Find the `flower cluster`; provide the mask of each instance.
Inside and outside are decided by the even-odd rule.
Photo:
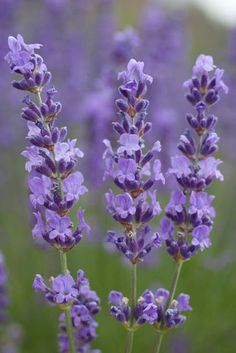
[[[7,314],[6,310],[8,306],[8,299],[6,290],[7,280],[7,275],[4,257],[2,253],[0,251],[0,323],[2,323],[6,320]]]
[[[94,316],[99,312],[100,308],[99,309],[100,302],[96,293],[90,289],[89,281],[85,276],[83,271],[79,270],[77,273],[77,279],[75,282],[72,276],[68,273],[65,275],[60,275],[55,278],[51,278],[51,286],[49,287],[46,285],[43,279],[40,275],[36,275],[33,285],[34,289],[43,293],[46,299],[50,304],[57,305],[61,308],[69,307],[70,309],[76,347],[76,353],[86,353],[90,352],[89,347],[89,343],[96,338],[96,332],[97,324],[94,320]],[[63,312],[59,318],[60,325],[59,344],[61,353],[65,353],[68,352],[69,346],[66,332],[65,315]],[[94,353],[99,351],[93,351]]]
[[[34,53],[34,50],[40,48],[40,44],[25,44],[21,34],[16,37],[9,37],[9,44],[10,52],[6,55],[6,59],[10,66],[11,70],[19,74],[25,78],[20,81],[13,82],[13,86],[17,88],[35,93],[38,100],[36,104],[28,95],[23,100],[26,106],[22,112],[22,118],[27,121],[28,131],[27,140],[32,144],[21,153],[27,160],[26,165],[26,169],[29,174],[28,181],[30,192],[30,200],[32,205],[35,210],[36,224],[33,230],[33,237],[42,237],[50,244],[60,250],[67,251],[80,241],[82,236],[82,231],[88,231],[89,227],[85,222],[83,216],[83,211],[79,209],[78,214],[79,226],[74,228],[69,215],[70,210],[79,199],[87,190],[83,183],[84,179],[82,173],[74,171],[79,159],[84,155],[76,145],[76,139],[71,140],[67,139],[67,127],[58,128],[54,123],[61,110],[61,103],[54,101],[54,96],[56,92],[55,88],[51,88],[46,91],[45,101],[42,101],[39,94],[45,84],[45,80],[37,78],[44,73],[44,77],[48,77],[47,83],[50,81],[51,76],[48,72],[43,60],[39,55]]]
[[[78,271],[76,283],[67,269],[67,262],[66,253],[81,240],[83,231],[88,232],[90,228],[85,222],[82,209],[78,210],[79,225],[74,227],[70,217],[70,212],[72,208],[79,199],[88,190],[83,184],[84,180],[83,175],[78,171],[74,171],[79,159],[84,155],[76,145],[76,139],[71,140],[67,139],[67,127],[58,128],[55,123],[57,117],[61,110],[61,104],[53,100],[56,93],[55,87],[47,89],[44,101],[41,97],[41,92],[44,86],[50,81],[51,77],[43,60],[39,55],[34,53],[35,49],[39,49],[41,45],[37,44],[25,44],[22,36],[18,34],[17,38],[12,37],[8,40],[10,51],[5,57],[12,71],[20,75],[20,81],[14,81],[13,86],[18,89],[24,90],[34,94],[35,101],[28,96],[24,98],[25,107],[22,112],[22,118],[27,121],[28,130],[27,139],[31,144],[22,154],[27,160],[26,169],[29,174],[28,179],[31,204],[35,211],[36,223],[33,229],[33,237],[42,238],[53,247],[60,251],[62,274],[52,279],[50,288],[46,285],[41,275],[36,275],[33,285],[34,290],[43,292],[47,301],[51,304],[59,305],[64,312],[60,318],[62,333],[59,337],[61,352],[74,351],[74,347],[78,353],[84,353],[89,351],[89,342],[96,337],[96,329],[97,325],[93,317],[99,310],[99,300],[95,292],[90,290],[89,283],[82,271]]]
[[[50,81],[51,77],[51,73],[47,71],[47,68],[43,61],[42,57],[39,55],[34,53],[35,48],[40,50],[41,44],[26,44],[22,36],[18,33],[17,38],[10,36],[8,39],[8,44],[11,51],[4,57],[12,70],[17,73],[23,76],[20,81],[13,81],[13,87],[22,90],[26,90],[34,93],[38,92]]]
[[[114,152],[109,140],[103,140],[106,148],[103,156],[106,168],[104,178],[110,177],[118,188],[123,192],[115,196],[111,190],[106,195],[107,211],[111,214],[114,219],[122,225],[124,230],[121,235],[111,231],[108,232],[108,241],[116,245],[119,251],[123,253],[133,264],[140,262],[151,250],[154,246],[159,247],[161,243],[159,234],[155,232],[147,242],[145,239],[151,233],[151,229],[147,224],[153,217],[160,214],[161,209],[156,197],[156,191],[155,186],[158,181],[165,181],[161,171],[161,161],[154,156],[161,150],[160,142],[156,141],[153,147],[144,153],[144,137],[151,129],[151,123],[145,121],[147,110],[149,103],[144,97],[147,90],[147,84],[152,84],[152,77],[143,72],[144,63],[131,59],[128,64],[126,71],[121,72],[118,76],[123,82],[119,89],[122,98],[116,100],[116,104],[119,110],[118,114],[121,121],[113,123],[113,128],[120,138],[118,139],[119,147]]]
[[[167,250],[170,255],[174,257],[177,262],[189,259],[199,250],[203,250],[211,245],[211,241],[209,237],[212,228],[215,211],[211,204],[214,197],[206,192],[206,188],[209,187],[214,179],[223,180],[223,176],[217,167],[222,161],[212,156],[218,149],[217,145],[219,138],[214,130],[216,125],[217,119],[214,115],[209,113],[209,108],[219,100],[219,95],[222,90],[227,93],[228,89],[222,80],[223,71],[215,67],[212,57],[203,55],[199,55],[193,68],[193,74],[192,78],[183,84],[190,91],[186,96],[187,100],[191,102],[195,110],[195,114],[187,114],[187,121],[190,128],[181,135],[178,148],[183,154],[172,157],[169,173],[174,175],[180,187],[172,193],[171,198],[165,210],[167,216],[161,220],[161,236],[166,242]],[[214,71],[211,78],[209,72]]]
[[[170,292],[161,288],[154,293],[147,289],[138,300],[135,306],[134,311],[135,322],[133,327],[136,329],[141,325],[148,323],[153,326],[158,330],[165,331],[183,323],[186,319],[185,315],[181,315],[182,311],[188,311],[193,309],[189,305],[189,296],[186,294],[180,294],[177,299],[170,302]],[[129,325],[130,315],[131,309],[129,305],[129,300],[120,292],[112,291],[109,296],[109,301],[112,305],[110,311],[113,317],[114,317],[125,325]]]

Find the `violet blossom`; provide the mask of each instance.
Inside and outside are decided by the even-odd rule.
[[[176,300],[172,300],[169,304],[168,301],[170,295],[168,290],[160,288],[154,293],[147,289],[138,299],[134,309],[135,320],[133,328],[137,329],[141,325],[147,323],[155,327],[156,330],[167,331],[179,325],[183,324],[186,318],[182,313],[184,311],[191,311],[192,309],[189,303],[189,295],[181,293]],[[109,297],[109,303],[112,304],[110,309],[111,315],[125,326],[129,325],[130,315],[131,310],[128,298],[124,297],[122,293],[115,291],[111,291]]]
[[[214,196],[207,193],[207,189],[215,179],[223,180],[223,176],[217,167],[223,162],[213,156],[218,149],[217,145],[219,138],[215,131],[215,126],[217,121],[217,117],[210,113],[210,109],[219,99],[221,92],[228,93],[228,88],[222,80],[223,70],[218,69],[214,64],[212,56],[206,56],[202,54],[197,59],[193,69],[193,74],[192,78],[184,83],[184,87],[190,91],[186,95],[187,100],[193,105],[196,114],[187,114],[186,118],[189,126],[189,129],[181,135],[178,147],[182,154],[172,157],[169,173],[174,175],[180,187],[172,194],[171,199],[165,210],[167,218],[162,219],[161,224],[161,236],[165,240],[168,253],[174,258],[177,263],[189,259],[199,250],[203,250],[211,245],[210,234],[212,230],[215,213],[212,203]]]
[[[143,73],[144,63],[131,59],[128,64],[126,70],[119,73],[118,78],[123,81],[119,89],[121,96],[116,102],[119,112],[120,122],[114,122],[113,127],[119,137],[118,142],[119,146],[116,151],[113,151],[110,141],[105,138],[104,143],[106,148],[103,157],[105,161],[105,178],[110,177],[118,188],[124,193],[116,195],[111,191],[106,194],[107,210],[113,217],[118,222],[123,226],[123,230],[122,235],[112,231],[108,231],[108,241],[115,244],[119,251],[123,253],[134,264],[140,262],[150,252],[153,247],[159,247],[161,243],[159,235],[156,233],[151,237],[151,229],[147,224],[155,216],[160,214],[161,208],[156,198],[156,185],[158,181],[166,182],[161,172],[161,165],[160,161],[156,156],[161,148],[159,141],[155,142],[154,146],[150,149],[144,152],[144,137],[151,129],[151,123],[144,121],[147,114],[147,108],[149,103],[144,97],[147,90],[147,85],[152,82],[152,76]]]
[[[84,179],[82,173],[74,170],[79,159],[83,157],[83,153],[77,146],[77,139],[67,140],[67,127],[58,128],[55,123],[62,106],[60,102],[54,101],[54,96],[57,92],[54,87],[47,89],[44,99],[40,96],[44,87],[51,79],[51,75],[48,71],[42,57],[34,52],[41,47],[37,44],[26,44],[22,36],[18,34],[17,38],[9,37],[9,52],[5,58],[11,70],[19,75],[20,81],[13,81],[13,87],[29,92],[34,95],[35,101],[27,95],[22,102],[26,105],[22,112],[22,118],[27,121],[28,131],[27,140],[32,144],[21,154],[27,159],[26,169],[29,174],[28,181],[30,192],[30,200],[35,212],[36,222],[32,232],[34,238],[42,238],[60,252],[61,268],[63,274],[51,279],[51,287],[47,286],[39,273],[34,279],[33,288],[44,293],[46,299],[50,304],[59,305],[64,311],[67,318],[66,323],[63,314],[60,319],[63,333],[59,338],[61,352],[70,349],[79,353],[84,352],[84,348],[89,349],[89,342],[95,338],[97,324],[92,318],[99,310],[98,304],[99,300],[95,292],[90,290],[88,281],[80,270],[78,274],[77,284],[68,271],[66,253],[80,241],[84,232],[88,233],[90,229],[84,219],[83,212],[80,207],[77,213],[79,225],[74,227],[70,217],[70,212],[72,208],[82,195],[87,192],[87,188],[83,185]],[[82,302],[89,311],[83,318],[88,317],[84,328],[78,323],[78,318],[82,312],[78,307]]]
[[[70,140],[66,140],[67,132],[67,127],[57,128],[54,122],[61,110],[61,103],[54,101],[53,97],[56,93],[55,87],[46,90],[46,97],[44,101],[35,102],[28,96],[25,97],[24,102],[27,106],[23,109],[22,118],[28,121],[27,125],[29,130],[27,139],[31,144],[22,154],[27,160],[26,165],[26,169],[29,173],[28,184],[31,192],[30,199],[33,207],[36,211],[37,217],[37,223],[32,235],[44,238],[47,242],[59,249],[67,251],[80,241],[82,236],[82,232],[88,230],[89,228],[84,221],[82,212],[80,210],[78,218],[82,225],[73,229],[69,214],[70,210],[83,194],[87,192],[87,188],[83,185],[84,178],[80,172],[74,170],[79,158],[83,158],[83,154],[76,145],[76,139]],[[46,84],[51,78],[41,56],[35,54],[35,50],[40,48],[40,45],[34,44],[27,45],[20,34],[17,38],[9,37],[10,48],[10,52],[6,55],[6,59],[11,69],[16,72],[22,77],[21,81],[17,81],[17,86],[13,81],[13,86],[36,94],[39,93]],[[23,65],[19,58],[19,53],[24,59]],[[48,77],[46,82],[43,77]],[[22,70],[21,63],[24,67]]]

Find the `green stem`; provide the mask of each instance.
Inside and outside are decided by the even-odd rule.
[[[181,270],[183,263],[183,261],[179,261],[181,262],[178,262],[176,268],[172,282],[170,291],[170,295],[166,305],[166,310],[169,307],[174,298],[180,275]]]
[[[66,275],[68,270],[67,261],[67,257],[66,253],[62,252],[64,251],[59,251],[60,255],[61,270],[62,270],[63,275]]]
[[[125,353],[129,353],[132,352],[133,343],[134,333],[133,331],[129,330],[128,333],[126,341]]]
[[[162,344],[162,339],[163,341],[164,334],[161,333],[157,333],[157,338],[154,345],[153,353],[160,353],[160,349]]]
[[[64,310],[65,315],[66,327],[67,334],[69,343],[70,351],[69,353],[76,353],[74,338],[72,322],[71,317],[70,306],[67,306]],[[63,251],[59,251],[60,254],[61,270],[64,275],[66,275],[68,271],[67,262],[67,255]]]
[[[137,265],[135,264],[132,265],[131,280],[131,325],[133,324],[134,320],[134,309],[136,304],[137,288]]]
[[[136,303],[137,289],[137,265],[135,264],[132,265],[131,276],[131,303],[130,301],[131,312],[130,327],[128,330],[127,338],[126,342],[125,353],[132,353],[134,335],[134,331],[133,331],[132,327],[134,323],[134,311]]]
[[[36,93],[36,94],[37,103],[40,107],[42,103],[41,93],[39,92]]]

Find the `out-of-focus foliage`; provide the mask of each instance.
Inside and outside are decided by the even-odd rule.
[[[114,104],[116,85],[116,74],[122,65],[113,66],[112,56],[113,36],[116,31],[130,25],[134,25],[140,41],[133,54],[139,59],[144,59],[157,80],[151,95],[150,120],[154,120],[155,132],[153,142],[162,133],[163,153],[170,151],[177,142],[178,134],[185,122],[184,111],[189,107],[182,97],[182,81],[186,79],[193,60],[200,53],[213,54],[218,66],[225,68],[230,90],[228,97],[222,99],[220,111],[216,112],[220,119],[221,156],[225,161],[223,168],[225,183],[216,183],[212,192],[217,196],[214,202],[217,213],[211,248],[185,264],[178,288],[179,292],[190,293],[193,311],[185,325],[164,341],[163,351],[197,353],[211,350],[215,353],[232,353],[235,346],[234,338],[236,310],[233,304],[236,290],[234,249],[236,245],[235,236],[236,221],[234,216],[235,200],[235,106],[234,91],[236,95],[235,79],[236,65],[233,39],[229,50],[227,42],[229,30],[209,21],[200,13],[194,10],[170,14],[156,8],[147,21],[147,4],[141,1],[83,0],[43,0],[37,1],[17,0],[0,0],[0,32],[1,36],[0,53],[2,59],[7,51],[7,35],[22,33],[28,42],[44,43],[43,53],[49,68],[53,73],[63,106],[63,112],[60,117],[61,124],[70,122],[72,136],[78,134],[91,159],[91,147],[100,149],[97,158],[98,167],[102,166],[102,146],[97,144],[96,131],[102,136],[104,130],[109,131],[115,113]],[[23,123],[20,118],[20,94],[12,89],[9,83],[11,79],[5,63],[1,59],[0,68],[1,72],[0,123],[1,166],[0,175],[1,202],[0,209],[0,247],[4,253],[9,275],[10,316],[9,320],[21,326],[23,341],[19,351],[25,353],[57,352],[57,312],[47,307],[32,291],[32,280],[37,272],[46,277],[59,272],[59,263],[57,253],[36,247],[31,238],[31,217],[28,205],[23,160],[20,154],[24,145]],[[126,333],[110,316],[107,301],[108,292],[113,288],[129,295],[129,267],[121,261],[119,256],[106,250],[103,243],[107,229],[111,227],[111,220],[106,216],[101,183],[94,188],[88,173],[97,174],[86,162],[84,168],[92,190],[84,204],[89,222],[95,225],[88,242],[84,240],[69,256],[69,265],[74,275],[78,268],[83,268],[93,287],[101,298],[102,310],[98,317],[99,322],[98,337],[95,345],[105,353],[122,352]],[[174,265],[166,255],[164,249],[155,253],[156,259],[151,259],[149,267],[140,266],[138,277],[138,293],[149,287],[170,286]],[[135,353],[151,350],[154,333],[144,326],[135,337]],[[86,115],[89,102],[93,103],[95,114],[102,103],[106,110],[92,116]],[[111,70],[112,76],[109,86],[103,79],[107,69]],[[168,195],[163,191],[160,205],[165,206]],[[165,156],[165,165],[168,165],[169,152]],[[171,47],[165,45],[165,41],[176,44]],[[146,28],[153,23],[153,28]],[[157,53],[154,46],[159,46]],[[97,119],[103,119],[101,124]],[[101,167],[98,173],[101,177]]]

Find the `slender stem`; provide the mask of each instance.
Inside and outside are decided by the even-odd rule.
[[[63,275],[66,275],[68,270],[67,263],[67,257],[66,253],[62,252],[64,251],[59,251],[60,255],[61,270],[62,270]]]
[[[129,353],[132,352],[133,343],[134,333],[134,332],[129,330],[127,336],[126,342],[125,353]]]
[[[135,264],[132,265],[131,280],[131,325],[133,324],[134,318],[134,309],[136,304],[137,288],[137,265]]]
[[[169,307],[172,302],[174,298],[177,287],[180,274],[183,263],[183,261],[181,261],[177,263],[171,286],[169,298],[166,304],[165,309],[165,310]],[[153,353],[160,353],[161,346],[164,334],[162,333],[157,333],[157,335],[154,346],[153,351]]]
[[[181,270],[183,263],[181,260],[177,265],[175,271],[171,286],[169,298],[166,304],[166,309],[167,309],[173,300],[174,298],[180,275]]]
[[[132,265],[131,274],[131,304],[130,302],[131,311],[130,328],[128,331],[126,342],[125,353],[131,353],[132,351],[133,346],[134,332],[132,329],[132,327],[134,323],[134,311],[136,303],[137,289],[137,265],[135,264]]]
[[[154,353],[160,353],[160,350],[162,342],[164,336],[165,335],[161,333],[157,333],[157,338],[154,345],[153,352]]]
[[[39,106],[43,103],[42,102],[41,93],[39,92],[37,92],[36,95],[37,102]]]
[[[71,317],[70,306],[68,306],[64,309],[66,324],[66,328],[69,344],[70,349],[70,353],[76,353],[74,338],[72,322]],[[63,251],[59,251],[60,254],[61,270],[64,275],[67,274],[68,270],[67,263],[67,255]]]

